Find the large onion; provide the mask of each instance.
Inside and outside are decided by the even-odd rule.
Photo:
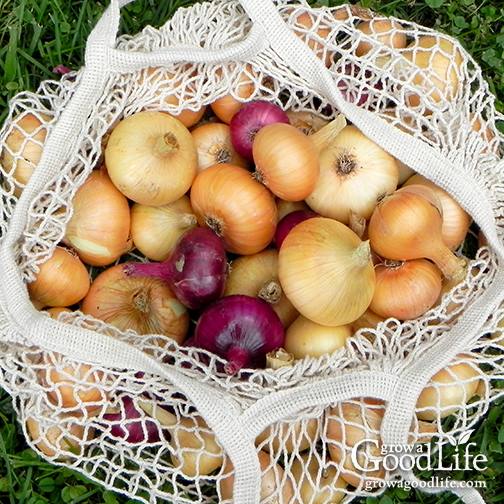
[[[105,152],[105,160],[110,177],[117,188],[130,199],[141,204],[155,206],[168,204],[182,197],[190,188],[197,171],[197,154],[191,134],[181,122],[169,115],[158,112],[140,112],[121,121],[112,131]]]
[[[317,217],[305,221],[297,225],[286,238],[279,253],[279,278],[283,289],[288,298],[303,316],[321,325],[338,326],[350,323],[359,318],[370,305],[375,286],[375,275],[370,251],[369,242],[362,242],[354,232],[339,222],[324,218]]]
[[[373,43],[362,40],[359,44],[356,50],[356,56],[363,56],[371,51],[375,45],[375,47],[379,47],[382,45],[394,48],[402,48],[406,47],[406,36],[404,32],[404,28],[396,21],[385,19],[374,18],[368,21],[364,21],[357,26],[358,30],[369,37],[377,41]]]
[[[155,278],[129,277],[126,273],[127,263],[114,266],[100,274],[94,281],[88,294],[82,304],[82,311],[113,325],[123,331],[133,330],[140,334],[160,334],[168,336],[180,343],[184,340],[188,329],[189,317],[186,309],[176,298],[168,286],[162,281]]]
[[[115,187],[104,170],[93,172],[77,192],[72,202],[73,208],[73,214],[67,226],[65,237],[65,242],[76,250],[82,260],[86,263],[93,266],[105,266],[114,262],[131,247],[129,240],[130,232],[130,211],[127,199]]]

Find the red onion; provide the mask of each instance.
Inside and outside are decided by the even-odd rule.
[[[253,162],[252,146],[254,138],[258,131],[263,127],[273,123],[289,123],[289,119],[286,113],[278,106],[268,102],[262,101],[255,101],[245,104],[233,117],[230,124],[231,139],[234,149],[242,156]]]
[[[217,354],[228,361],[225,367],[226,374],[235,374],[244,367],[255,367],[264,366],[266,354],[282,346],[284,341],[285,333],[281,321],[268,303],[260,299],[243,295],[232,295],[220,299],[205,310],[201,316],[197,324],[194,337],[194,345]]]
[[[224,290],[227,273],[227,259],[224,247],[220,238],[207,228],[193,228],[185,233],[178,242],[171,256],[164,263],[150,263],[146,264],[132,263],[127,266],[127,274],[134,276],[151,276],[165,280],[181,303],[191,309],[197,309],[220,297]]]
[[[379,90],[383,88],[383,84],[381,80],[375,82],[371,82],[373,75],[369,70],[365,70],[363,76],[361,75],[362,71],[360,67],[356,65],[348,63],[343,68],[343,72],[339,68],[339,72],[351,77],[343,77],[337,81],[337,86],[341,92],[346,101],[353,103],[359,106],[366,104],[371,98],[369,88],[373,88]],[[353,86],[351,80],[353,76],[360,82],[364,80],[367,90],[360,85],[358,86]]]
[[[274,242],[277,248],[279,250],[283,242],[292,229],[298,224],[306,220],[320,216],[316,213],[311,211],[305,210],[298,210],[288,214],[281,219],[277,226],[275,235]]]
[[[144,413],[135,406],[131,397],[125,396],[120,397],[121,404],[120,409],[117,413],[107,413],[102,417],[108,421],[111,428],[110,433],[112,437],[119,439],[128,443],[154,443],[160,441],[160,434],[158,426],[151,420],[146,419]]]

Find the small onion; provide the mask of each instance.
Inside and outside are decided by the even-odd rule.
[[[311,135],[315,133],[328,124],[329,121],[311,112],[301,112],[287,111],[287,114],[290,124],[298,129],[306,135]]]
[[[159,427],[152,420],[146,419],[141,409],[137,408],[132,398],[127,396],[120,397],[120,405],[117,409],[117,412],[109,412],[102,416],[106,422],[105,426],[110,428],[110,436],[123,442],[135,444],[138,443],[146,444],[158,442],[160,439]]]
[[[278,222],[284,218],[287,215],[298,210],[309,210],[309,208],[304,201],[299,201],[295,202],[287,201],[281,199],[277,199],[278,218]]]
[[[155,261],[162,261],[168,258],[180,237],[187,231],[197,225],[197,219],[192,210],[189,198],[184,195],[179,199],[167,205],[157,206],[158,207],[134,204],[131,210],[131,233],[134,244],[139,251],[148,258]]]
[[[341,502],[347,494],[342,489],[346,488],[347,482],[338,474],[338,470],[334,465],[330,465],[323,467],[317,455],[308,453],[300,454],[300,458],[296,458],[290,468],[290,472],[293,478],[297,483],[300,498],[299,503],[322,504],[337,504]]]
[[[278,223],[274,241],[278,250],[281,246],[286,237],[295,226],[304,221],[319,216],[315,213],[310,211],[303,210],[299,210],[290,213],[280,220],[280,222]]]
[[[226,124],[210,122],[197,127],[191,132],[195,145],[198,156],[198,172],[208,168],[219,163],[227,163],[239,166],[246,167],[247,163],[236,151],[231,141],[231,128]]]
[[[354,232],[339,222],[324,218],[317,217],[305,221],[299,224],[289,233],[280,250],[279,257],[279,278],[283,289],[288,298],[303,316],[321,325],[338,326],[350,323],[359,318],[369,306],[374,292],[375,284],[375,275],[370,251],[369,242],[362,242]]]
[[[243,255],[254,254],[264,249],[271,241],[274,235],[277,221],[277,210],[273,196],[265,187],[252,178],[251,173],[241,167],[225,164],[219,164],[200,172],[194,181],[191,191],[191,204],[198,218],[200,225],[209,227],[219,236],[223,239],[227,251]]]
[[[211,230],[204,228],[196,228],[187,232],[181,237],[169,259],[162,263],[143,264],[139,263],[131,263],[125,267],[128,274],[133,277],[147,277],[158,278],[167,283],[180,301],[189,308],[198,309],[220,297],[224,290],[227,272],[227,260],[225,250],[221,240]]]
[[[261,502],[268,502],[289,503],[293,499],[294,493],[291,480],[284,475],[284,470],[277,464],[272,456],[260,450],[258,455],[260,466],[262,473],[261,479],[260,498]],[[230,474],[234,469],[231,459],[227,458],[223,470],[223,475],[228,475],[219,480],[218,486],[220,499],[220,502],[233,500],[234,475]]]
[[[3,171],[12,175],[18,185],[15,188],[14,194],[19,197],[24,187],[28,182],[41,158],[48,130],[48,124],[52,119],[49,115],[41,113],[25,113],[14,118],[12,122],[12,130],[4,141],[5,145],[1,152],[0,161]]]
[[[52,256],[44,263],[40,266],[40,270],[35,281],[28,285],[28,289],[32,300],[37,302],[46,307],[70,306],[77,303],[85,297],[89,290],[90,286],[90,280],[88,272],[85,267],[76,254],[62,247],[56,247]]]
[[[130,277],[127,273],[128,263],[117,265],[101,273],[94,281],[88,294],[82,304],[82,311],[86,313],[113,325],[123,331],[133,330],[140,334],[159,334],[169,336],[179,343],[183,341],[188,330],[189,318],[186,308],[178,301],[168,286],[161,280],[154,278],[142,278]]]
[[[253,146],[254,140],[257,134],[262,128],[271,124],[280,123],[289,123],[289,119],[286,113],[278,106],[272,103],[264,101],[253,101],[243,105],[241,109],[236,113],[231,121],[230,126],[231,137],[232,143],[238,154],[251,161],[253,160]]]
[[[460,76],[463,60],[460,50],[450,41],[440,37],[430,36],[422,36],[411,44],[402,54],[413,65],[416,70],[413,75],[412,83],[418,92],[406,92],[406,98],[407,104],[412,107],[418,107],[423,99],[438,104],[443,101],[452,102],[457,95],[460,81]]]
[[[29,437],[35,445],[38,450],[48,457],[57,457],[57,460],[63,460],[79,458],[83,455],[83,447],[82,443],[91,439],[94,435],[94,429],[85,429],[85,427],[76,423],[65,423],[61,426],[53,425],[49,427],[41,426],[40,422],[33,417],[29,417],[26,421],[26,429]]]
[[[351,211],[364,218],[369,219],[378,202],[384,195],[392,193],[397,188],[399,177],[398,167],[395,158],[369,139],[359,130],[354,126],[346,126],[330,146],[320,152],[320,175],[312,192],[305,200],[315,212],[348,224]]]
[[[197,324],[193,341],[195,346],[215,353],[228,360],[224,370],[229,374],[235,374],[244,367],[265,366],[265,354],[282,346],[284,341],[284,329],[280,320],[269,304],[260,299],[242,295],[231,295],[223,298],[214,303],[203,312]]]
[[[305,318],[306,317],[300,316],[287,328],[284,346],[285,350],[293,355],[297,359],[302,359],[308,356],[315,357],[319,357],[326,354],[331,354],[337,350],[345,347],[346,341],[352,334],[351,326],[347,325],[332,327],[320,325]]]
[[[431,189],[436,195],[441,203],[442,213],[442,234],[443,240],[446,246],[453,250],[457,248],[465,239],[472,221],[471,217],[467,214],[457,202],[445,191],[421,175],[414,175],[403,185],[408,186],[412,184],[423,185]]]
[[[129,240],[130,234],[130,211],[127,199],[115,188],[105,170],[93,172],[78,190],[72,202],[73,208],[73,214],[66,228],[65,243],[74,248],[83,262],[93,266],[105,266],[111,264],[132,247]]]
[[[372,248],[376,253],[385,258],[398,261],[426,258],[432,260],[441,270],[446,278],[461,279],[465,277],[465,267],[466,261],[454,255],[444,243],[442,236],[442,217],[440,211],[435,202],[439,200],[433,192],[424,186],[412,185],[404,187],[380,201],[371,218],[368,230]]]
[[[378,315],[386,318],[393,317],[401,320],[414,319],[419,317],[436,304],[441,292],[442,282],[442,275],[438,268],[430,262],[424,259],[419,259],[410,261],[402,262],[386,261],[375,268],[376,278],[376,286],[374,295],[369,308]]]
[[[449,416],[458,412],[463,409],[470,399],[477,394],[478,389],[482,376],[481,372],[475,363],[462,362],[450,365],[436,373],[431,379],[432,385],[428,385],[422,392],[419,397],[416,405],[417,411],[417,417],[422,420],[431,421]],[[458,357],[466,357],[462,355]]]
[[[145,205],[158,206],[168,204],[182,197],[190,187],[197,172],[197,154],[191,134],[181,122],[169,115],[158,112],[140,112],[121,121],[112,131],[105,152],[105,159],[108,172],[113,183],[125,196],[134,201]]]
[[[256,167],[257,178],[263,183],[277,196],[284,200],[297,201],[305,199],[314,190],[319,173],[319,165],[316,146],[311,139],[293,126],[287,124],[277,123],[263,127],[256,135],[253,146],[253,156]]]
[[[269,303],[280,319],[285,327],[288,327],[295,319],[298,315],[297,311],[282,291],[278,277],[278,253],[273,250],[266,250],[257,254],[241,257],[235,260],[231,264],[229,277],[227,281],[225,292],[226,296],[237,294],[241,294],[259,298]]]
[[[218,99],[210,105],[213,111],[218,118],[226,124],[230,124],[233,117],[241,108],[243,106],[243,102],[253,95],[256,87],[253,77],[254,73],[250,65],[247,65],[244,70],[239,75],[234,92],[237,97],[244,101],[239,100],[232,94],[226,95]]]
[[[370,52],[375,46],[379,47],[382,45],[396,49],[405,48],[407,39],[401,24],[392,20],[375,18],[368,21],[361,22],[357,27],[358,30],[369,37],[377,41],[373,43],[362,40],[359,44],[356,50],[356,55],[360,57]]]

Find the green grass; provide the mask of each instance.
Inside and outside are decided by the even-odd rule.
[[[19,90],[34,89],[42,79],[57,78],[51,70],[60,63],[73,68],[81,67],[86,38],[108,2],[91,0],[0,0],[0,122],[5,117],[8,100]],[[412,20],[457,36],[481,65],[493,92],[497,97],[497,108],[504,113],[504,5],[494,0],[382,0],[362,0],[361,5],[386,14]],[[0,502],[12,504],[71,503],[87,503],[124,504],[132,501],[104,490],[74,472],[47,464],[26,446],[13,412],[9,396],[0,390]],[[460,479],[484,478],[487,483],[486,502],[502,502],[504,498],[503,482],[504,464],[504,402],[492,406],[488,416],[470,440],[478,443],[478,452],[484,453],[490,458],[490,469],[482,474],[469,474],[455,473],[450,476]],[[122,32],[134,33],[147,24],[160,25],[179,7],[190,5],[192,0],[138,0],[123,11]],[[378,502],[382,504],[419,502],[429,504],[458,502],[452,495],[434,496],[413,492],[408,493],[398,489],[388,492],[379,499],[367,499],[365,504]],[[330,0],[319,0],[318,4],[331,6],[345,2]]]

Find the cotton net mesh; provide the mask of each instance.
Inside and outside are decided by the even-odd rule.
[[[178,388],[160,377],[125,369],[108,369],[77,362],[50,350],[50,334],[47,348],[35,347],[8,324],[0,309],[0,384],[13,396],[15,408],[30,445],[55,464],[66,465],[111,488],[146,502],[219,502],[231,497],[233,465],[194,405]],[[486,192],[493,208],[500,238],[504,231],[504,183],[498,164],[503,147],[493,98],[478,66],[457,42],[444,35],[406,21],[390,20],[352,7],[310,9],[303,4],[280,0],[276,2],[288,26],[326,63],[345,98],[373,112],[426,143],[471,176]],[[307,88],[304,79],[285,66],[270,47],[249,61],[222,65],[186,64],[109,76],[106,90],[83,127],[75,153],[31,203],[28,223],[16,250],[19,272],[28,283],[64,236],[76,190],[102,162],[103,148],[110,130],[121,119],[142,110],[162,110],[176,115],[184,109],[197,110],[228,94],[242,101],[260,99],[274,102],[286,110],[310,112],[330,120],[339,111]],[[59,314],[60,324],[72,324],[124,341],[231,397],[244,410],[271,393],[362,370],[399,373],[424,353],[451,328],[459,316],[484,293],[498,271],[497,257],[489,247],[482,247],[470,258],[466,279],[444,295],[440,304],[416,320],[400,321],[390,318],[374,328],[360,328],[341,351],[315,359],[309,358],[277,370],[245,370],[233,378],[224,373],[222,359],[210,353],[178,345],[166,335],[139,335],[131,331],[123,332],[79,312]],[[263,477],[262,501],[315,503],[315,492],[334,502],[383,492],[376,483],[391,475],[380,466],[365,475],[354,466],[349,453],[360,438],[380,441],[380,427],[386,405],[374,397],[356,397],[347,401],[306,408],[266,429],[256,440]],[[494,384],[503,377],[504,310],[502,306],[485,322],[469,346],[424,391],[438,407],[418,408],[410,427],[410,443],[449,442],[475,425],[502,392]],[[22,92],[12,101],[8,118],[1,131],[1,207],[0,238],[6,234],[19,196],[40,157],[40,151],[80,82],[79,72],[64,77],[60,82],[44,81],[36,93]],[[149,27],[136,36],[123,36],[117,45],[123,50],[144,52],[179,44],[219,48],[241,41],[250,29],[250,21],[236,1],[216,1],[180,10],[160,30]],[[452,407],[440,404],[450,382],[458,398]],[[403,48],[389,48],[391,39]]]

